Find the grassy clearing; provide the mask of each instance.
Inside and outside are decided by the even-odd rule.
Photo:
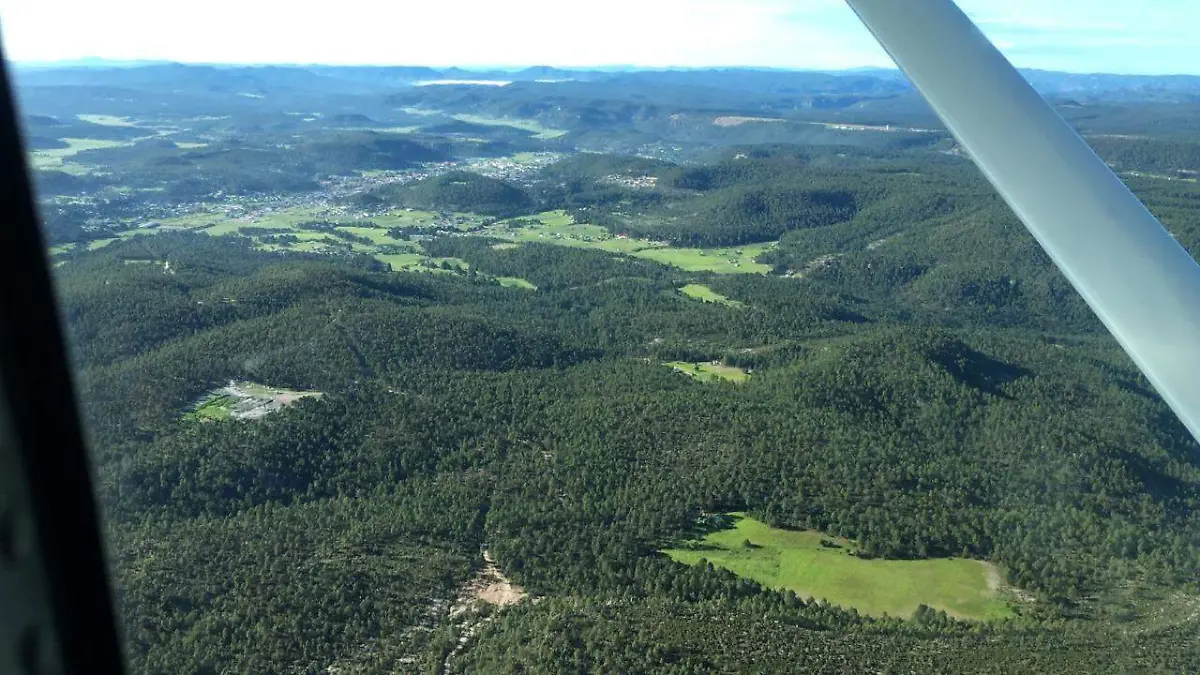
[[[340,231],[370,239],[374,245],[381,245],[402,246],[412,243],[405,239],[397,239],[388,235],[387,230],[379,228],[356,226],[347,226],[335,228]]]
[[[373,257],[386,264],[390,265],[393,271],[409,271],[420,268],[422,261],[427,260],[426,256],[419,253],[403,253],[399,254],[377,254]]]
[[[743,382],[749,379],[750,375],[744,370],[740,368],[723,364],[719,362],[700,363],[678,362],[668,362],[664,364],[679,372],[690,376],[701,382],[707,382],[717,380],[722,380],[734,382]]]
[[[88,114],[81,114],[76,117],[84,122],[106,126],[129,127],[138,126],[129,118],[110,115]]]
[[[497,281],[503,286],[523,289],[528,290],[537,290],[536,286],[527,280],[519,277],[497,277]]]
[[[196,406],[192,412],[185,414],[185,419],[196,421],[216,421],[228,419],[230,415],[230,410],[237,400],[233,397],[228,395],[218,395],[214,394],[205,398]]]
[[[30,160],[35,169],[69,170],[68,166],[76,173],[87,170],[83,167],[70,167],[70,165],[64,165],[64,159],[86,150],[124,146],[134,144],[130,142],[97,139],[77,138],[66,138],[61,139],[68,144],[68,148],[37,150],[30,153]]]
[[[524,119],[497,118],[482,116],[461,114],[453,116],[457,119],[469,123],[496,126],[507,126],[532,132],[535,138],[544,139],[551,139],[560,137],[568,133],[566,130],[545,127],[536,121]]]
[[[748,273],[765,274],[771,270],[770,266],[755,262],[756,257],[776,246],[776,241],[737,247],[703,249],[699,248],[679,248],[671,247],[649,248],[637,251],[633,255],[653,260],[689,271],[707,271],[726,274]]]
[[[921,603],[957,617],[984,620],[1002,619],[1013,616],[1012,609],[989,584],[989,576],[996,572],[987,564],[967,559],[898,560],[862,559],[852,555],[853,543],[846,540],[823,536],[820,532],[780,530],[740,513],[733,513],[736,522],[733,528],[711,533],[699,541],[663,552],[679,563],[696,564],[703,560],[773,588],[792,590],[802,597],[823,598],[834,604],[852,607],[868,615],[911,616]]]
[[[732,307],[742,307],[743,303],[732,300],[727,297],[717,293],[707,286],[698,284],[688,284],[679,289],[681,293],[688,297],[705,302],[711,302],[726,305]]]
[[[88,242],[86,249],[90,251],[99,249],[108,246],[119,239],[115,237],[113,238],[99,239]]]
[[[538,242],[592,249],[641,257],[689,271],[708,271],[720,273],[753,273],[764,274],[770,271],[769,266],[754,262],[754,258],[775,246],[775,242],[736,247],[707,249],[693,248],[675,248],[661,242],[614,236],[605,228],[597,225],[575,222],[570,214],[560,210],[546,212],[529,217],[500,222],[486,229],[484,234],[514,242]],[[524,224],[536,220],[537,224]]]

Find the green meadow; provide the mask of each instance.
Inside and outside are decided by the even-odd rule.
[[[707,286],[693,283],[685,285],[679,289],[681,293],[688,297],[705,302],[710,302],[727,305],[733,307],[739,307],[744,306],[740,302],[732,300],[714,291]]]
[[[999,574],[989,564],[969,559],[892,560],[859,558],[853,555],[854,545],[848,540],[826,536],[814,531],[791,531],[771,527],[742,513],[733,513],[734,526],[663,552],[676,561],[695,565],[703,560],[768,587],[793,591],[799,596],[820,599],[874,616],[884,615],[909,617],[923,604],[960,618],[983,620],[1001,619],[1013,616],[1012,607],[998,594]]]
[[[771,267],[754,261],[757,256],[774,247],[775,242],[724,248],[676,248],[661,242],[616,236],[602,226],[575,222],[571,215],[563,211],[549,211],[533,216],[504,221],[486,229],[484,234],[514,242],[537,242],[593,249],[629,255],[652,260],[688,271],[704,271],[728,274],[746,273],[767,274]]]

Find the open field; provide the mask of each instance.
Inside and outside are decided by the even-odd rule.
[[[76,117],[85,122],[106,126],[131,127],[138,126],[129,118],[110,115],[92,114],[81,114]]]
[[[84,167],[64,165],[63,159],[83,151],[88,150],[132,145],[132,142],[81,138],[63,138],[69,147],[53,149],[37,150],[30,153],[31,162],[34,169],[45,169],[64,170],[74,173],[87,172]]]
[[[686,271],[707,271],[726,274],[741,273],[766,274],[772,269],[767,265],[755,262],[757,256],[776,246],[776,242],[769,242],[736,247],[703,249],[699,248],[678,248],[670,247],[648,248],[637,251],[633,255],[653,260],[680,268]]]
[[[682,294],[688,297],[705,302],[710,302],[727,305],[733,307],[742,307],[743,303],[732,300],[714,291],[707,286],[699,284],[687,284],[679,289]]]
[[[399,271],[419,269],[421,262],[427,258],[419,253],[401,253],[399,254],[377,254],[373,257],[381,262],[390,265],[393,271]]]
[[[769,587],[794,591],[802,597],[823,598],[834,604],[852,607],[868,615],[911,616],[921,603],[957,617],[982,620],[1000,619],[1013,616],[1012,609],[998,594],[993,576],[997,572],[989,565],[976,560],[960,559],[898,560],[862,559],[852,555],[853,543],[847,540],[824,536],[818,532],[781,530],[739,513],[734,513],[735,527],[710,533],[698,542],[663,551],[673,559],[684,564],[698,564],[702,559]]]
[[[544,139],[551,139],[560,137],[568,133],[566,130],[556,129],[545,127],[534,120],[521,119],[497,118],[465,114],[454,115],[455,119],[468,123],[497,126],[508,126],[533,132],[535,138]]]
[[[706,382],[716,380],[724,380],[734,382],[744,382],[751,376],[744,370],[737,367],[725,365],[719,362],[700,363],[678,362],[668,362],[664,364],[679,372],[690,376],[701,382]]]
[[[562,211],[549,211],[534,216],[504,221],[486,229],[483,234],[515,242],[538,242],[592,249],[631,255],[652,260],[688,271],[708,271],[720,273],[753,273],[764,274],[771,270],[769,266],[754,262],[754,258],[775,246],[775,242],[725,248],[676,248],[660,242],[613,235],[602,226],[575,222],[570,214]],[[541,224],[526,225],[531,219]]]
[[[497,281],[503,286],[508,287],[519,288],[527,290],[537,290],[536,286],[527,280],[519,277],[497,277]]]
[[[671,247],[665,243],[613,235],[602,226],[576,222],[570,214],[559,210],[503,221],[481,229],[484,217],[468,213],[396,209],[381,213],[369,214],[338,206],[292,206],[287,208],[210,204],[193,212],[156,220],[154,227],[138,227],[117,233],[122,238],[173,230],[193,230],[214,236],[251,235],[260,250],[314,253],[350,251],[372,255],[399,271],[441,271],[441,261],[423,256],[421,244],[406,237],[394,237],[387,232],[393,228],[429,228],[430,232],[452,230],[467,234],[480,234],[504,240],[494,246],[500,250],[534,242],[591,249],[649,259],[689,271],[708,271],[720,273],[767,273],[769,267],[753,262],[753,258],[776,244],[770,243],[736,247],[707,249]],[[741,305],[696,283],[680,289],[685,295],[707,302],[718,302],[734,307]],[[335,230],[365,241],[350,241],[336,237],[336,233],[298,228],[300,224],[310,221],[337,223]],[[263,238],[270,234],[285,235],[294,239],[281,241]],[[511,285],[526,286],[510,280]]]

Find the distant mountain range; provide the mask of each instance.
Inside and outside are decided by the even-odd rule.
[[[679,69],[568,69],[543,65],[516,69],[479,69],[397,66],[263,65],[257,66],[197,65],[160,62],[135,62],[87,59],[53,64],[17,64],[15,71],[18,85],[38,87],[79,86],[154,89],[169,87],[169,91],[201,93],[232,92],[259,95],[292,92],[350,93],[364,94],[428,83],[497,82],[511,83],[618,82],[636,86],[640,84],[794,95],[882,96],[912,91],[908,82],[897,69],[872,68],[828,71],[739,68]],[[1026,69],[1022,72],[1043,95],[1086,102],[1200,102],[1200,76],[1183,75],[1163,76],[1104,74],[1084,74]]]

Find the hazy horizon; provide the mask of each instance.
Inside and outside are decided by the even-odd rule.
[[[524,70],[539,68],[578,72],[648,72],[744,70],[791,73],[813,72],[822,73],[869,73],[879,71],[900,72],[896,65],[876,66],[853,66],[841,68],[776,67],[751,65],[724,65],[684,66],[680,65],[644,66],[624,64],[574,65],[563,66],[544,63],[514,65],[460,64],[365,63],[279,62],[229,62],[181,61],[165,59],[124,60],[99,57],[82,57],[52,61],[11,61],[16,67],[46,69],[79,67],[102,68],[132,68],[159,65],[174,65],[225,68],[424,68],[439,71],[455,69],[470,73],[517,73]],[[1020,70],[1085,75],[1144,77],[1200,77],[1200,73],[1133,73],[1109,71],[1091,71],[1056,69],[1017,66]]]
[[[452,4],[378,5],[368,0],[343,0],[337,12],[282,3],[226,0],[168,5],[148,0],[113,0],[109,2],[0,0],[5,50],[16,63],[45,63],[93,58],[113,60],[252,65],[401,65],[445,67],[450,63],[548,64],[562,68],[603,68],[610,64],[648,69],[736,67],[825,70],[891,66],[891,61],[841,0],[664,0],[653,3],[611,0],[600,10],[590,6],[564,7],[546,0],[518,0],[500,5],[475,1]],[[1148,0],[1138,5],[1093,3],[1082,0],[961,0],[960,4],[991,40],[1019,67],[1070,72],[1161,75],[1200,74],[1200,46],[1189,34],[1200,21],[1200,7],[1167,0]]]

